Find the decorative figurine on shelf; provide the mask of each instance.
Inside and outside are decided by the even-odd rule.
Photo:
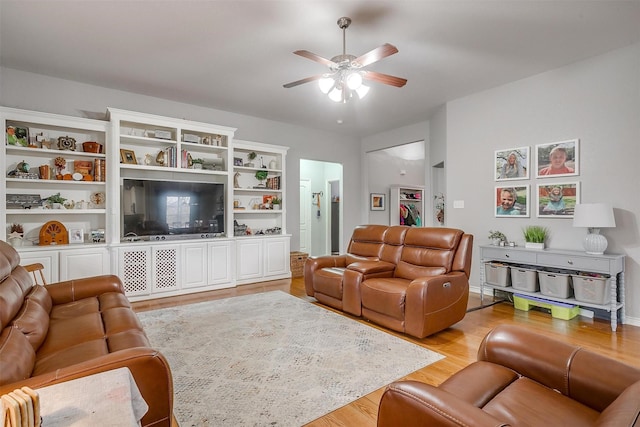
[[[234,188],[240,188],[239,181],[238,181],[241,174],[238,172],[237,171],[234,175]]]
[[[151,154],[145,154],[144,160],[144,164],[147,165],[152,165],[153,161]]]
[[[187,153],[187,167],[189,168],[193,168],[193,159],[191,153]]]
[[[58,179],[62,179],[63,171],[65,169],[66,165],[66,160],[62,157],[59,156],[54,159],[54,165],[56,169],[56,178]]]
[[[161,150],[156,157],[156,163],[161,166],[164,166],[165,164],[165,152],[162,150]]]
[[[10,228],[10,234],[6,237],[8,238],[8,242],[11,246],[16,247],[22,246],[23,242],[24,232],[23,226],[21,224],[17,224],[13,223]]]
[[[76,149],[76,141],[74,138],[67,136],[63,136],[65,137],[59,137],[58,140],[58,148],[61,150],[68,150],[75,151]]]

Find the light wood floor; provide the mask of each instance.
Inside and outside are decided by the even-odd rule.
[[[446,330],[429,337],[419,340],[377,327],[401,338],[440,353],[446,357],[442,360],[408,375],[406,379],[417,380],[434,385],[438,385],[454,373],[476,360],[476,352],[481,341],[488,331],[500,324],[510,324],[523,325],[545,335],[552,336],[614,358],[629,364],[640,367],[640,328],[628,325],[619,325],[616,332],[611,331],[609,321],[589,319],[580,316],[568,321],[552,318],[550,314],[534,310],[527,312],[516,310],[508,303],[499,303],[489,307],[469,312],[461,322]],[[240,286],[228,289],[134,303],[135,311],[143,311],[172,306],[262,292],[281,290],[308,301],[315,302],[313,298],[306,296],[302,278],[282,280]],[[310,427],[341,426],[376,427],[377,409],[384,387],[308,424]],[[468,308],[480,306],[479,294],[471,294]],[[491,299],[485,297],[485,305]],[[362,322],[363,320],[348,316]]]

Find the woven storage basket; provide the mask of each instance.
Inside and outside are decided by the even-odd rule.
[[[308,257],[308,253],[300,252],[290,252],[290,265],[291,273],[293,278],[299,277],[303,277],[304,273],[304,266],[305,262]]]

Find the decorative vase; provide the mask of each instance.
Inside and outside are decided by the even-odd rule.
[[[279,210],[281,209],[281,205],[279,204],[272,204],[273,208],[273,210]]]
[[[203,167],[202,163],[193,163],[193,169],[203,169]]]
[[[544,243],[525,242],[525,248],[530,249],[535,249],[540,250],[544,249]]]
[[[277,162],[275,160],[271,160],[269,163],[269,169],[275,170],[276,168],[277,170]]]
[[[503,241],[499,238],[496,238],[492,239],[492,244],[495,246],[500,246],[500,242]]]

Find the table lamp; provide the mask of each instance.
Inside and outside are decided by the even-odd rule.
[[[608,245],[606,237],[600,234],[600,228],[607,227],[615,227],[615,220],[612,206],[605,203],[586,203],[582,204],[576,204],[574,214],[573,227],[586,227],[589,231],[583,242],[583,246],[588,254],[603,254]]]

